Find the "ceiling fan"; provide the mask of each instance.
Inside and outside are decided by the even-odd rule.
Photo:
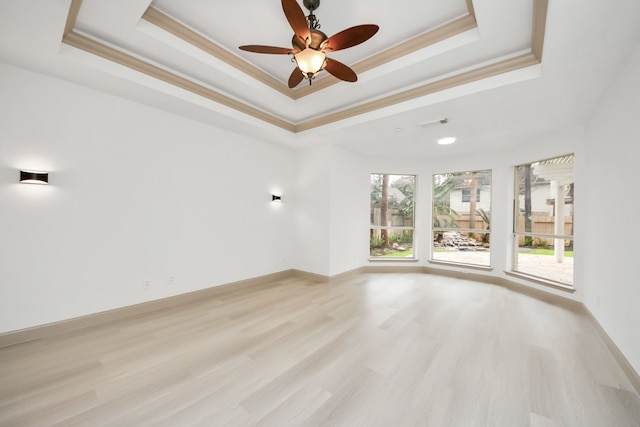
[[[311,12],[306,16],[296,0],[281,0],[284,13],[294,33],[292,40],[292,48],[287,48],[257,45],[248,45],[240,46],[239,49],[250,52],[266,54],[291,54],[297,66],[289,77],[288,85],[291,89],[296,86],[305,78],[311,83],[317,74],[323,69],[339,79],[350,82],[357,82],[357,75],[352,69],[340,62],[327,57],[326,53],[341,50],[360,44],[372,37],[379,29],[378,25],[360,25],[348,28],[328,38],[320,29],[320,24],[313,12],[320,6],[320,0],[303,0],[303,4]]]

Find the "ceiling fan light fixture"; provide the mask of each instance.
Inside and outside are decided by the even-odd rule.
[[[314,76],[325,67],[326,60],[326,56],[324,52],[318,51],[311,48],[307,48],[294,55],[298,67],[305,76]]]
[[[379,25],[369,24],[350,27],[329,37],[319,30],[320,26],[318,19],[313,13],[320,6],[320,0],[304,0],[304,4],[311,13],[306,17],[296,0],[281,0],[282,7],[286,18],[294,33],[292,40],[292,49],[287,48],[259,45],[244,45],[239,47],[241,50],[264,54],[293,54],[296,65],[288,80],[288,87],[293,88],[299,84],[304,78],[308,79],[310,84],[318,72],[324,69],[330,74],[342,81],[353,82],[357,81],[357,75],[352,69],[338,61],[327,57],[325,53],[338,51],[358,45],[366,41],[376,34],[379,29]]]

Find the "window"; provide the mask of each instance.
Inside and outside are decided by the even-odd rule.
[[[386,259],[391,258],[414,258],[414,212],[415,176],[411,175],[371,174],[370,214],[370,257]]]
[[[491,170],[486,170],[439,174],[433,176],[433,187],[432,230],[433,234],[432,261],[448,262],[469,265],[490,266],[490,229],[491,207]],[[476,194],[472,199],[471,194]]]
[[[467,202],[468,204],[471,200],[470,201],[471,195],[471,189],[469,188],[462,188],[462,202]],[[476,196],[476,202],[480,202],[481,193],[481,189],[477,187]]]
[[[515,170],[514,243],[513,271],[530,276],[553,282],[563,287],[573,288],[573,229],[574,207],[574,154],[559,157],[517,166]]]

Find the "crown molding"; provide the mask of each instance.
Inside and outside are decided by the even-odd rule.
[[[196,31],[186,26],[170,16],[150,5],[141,17],[146,21],[196,47],[231,66],[290,98],[295,99],[290,88],[270,75],[255,67],[238,56],[233,54]]]
[[[74,30],[78,15],[82,4],[82,0],[72,0],[70,6],[64,30],[63,37],[70,33]]]
[[[531,50],[538,60],[542,62],[542,57],[546,27],[546,20],[548,8],[548,0],[534,0],[533,9],[532,40]]]
[[[300,124],[296,126],[296,131],[301,132],[342,120],[367,113],[417,98],[498,75],[536,65],[541,62],[532,54],[528,53],[519,56],[465,72],[445,78],[408,90],[351,108],[317,118]]]
[[[210,100],[263,121],[291,132],[295,132],[296,128],[293,124],[242,102],[219,93],[214,90],[164,69],[93,39],[77,32],[73,31],[63,36],[63,42],[68,45],[82,50],[119,64],[190,92],[204,97]]]
[[[203,97],[292,133],[298,133],[425,96],[448,89],[536,65],[541,62],[548,5],[548,0],[533,0],[532,44],[530,53],[518,56],[449,76],[420,86],[300,123],[292,123],[200,84],[124,51],[99,40],[75,31],[75,25],[83,0],[72,0],[62,42]],[[295,100],[337,83],[338,79],[328,77],[316,81],[312,87],[306,86],[295,91],[267,74],[164,13],[150,6],[141,18],[172,34]],[[406,55],[477,27],[477,22],[471,0],[465,0],[469,14],[428,31],[418,36],[355,64],[352,68],[360,74]]]

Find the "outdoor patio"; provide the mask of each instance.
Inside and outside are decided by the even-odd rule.
[[[562,263],[556,262],[555,257],[550,255],[545,255],[529,254],[525,252],[520,252],[518,258],[518,271],[522,273],[553,280],[559,282],[569,284],[573,284],[573,257],[565,257]],[[463,263],[490,266],[490,251],[456,251],[436,252],[433,253],[433,259],[439,261]]]

